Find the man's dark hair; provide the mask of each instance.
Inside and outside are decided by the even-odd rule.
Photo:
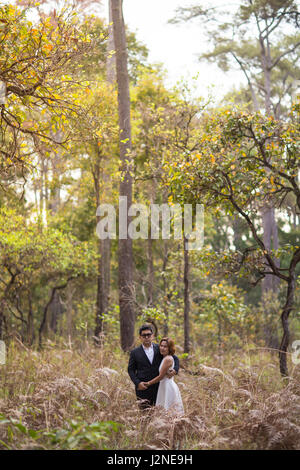
[[[152,325],[148,324],[144,324],[140,327],[139,331],[139,335],[141,335],[142,332],[146,330],[150,330],[152,333],[153,335],[153,329]]]

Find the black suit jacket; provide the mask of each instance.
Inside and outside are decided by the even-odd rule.
[[[149,381],[155,377],[159,375],[159,367],[163,357],[160,353],[158,344],[153,343],[154,351],[154,355],[152,365],[150,362],[144,350],[142,344],[138,347],[131,351],[130,356],[128,367],[128,373],[136,388],[140,382],[145,382]],[[174,369],[178,374],[179,366],[179,361],[178,357],[174,355]],[[158,389],[158,383],[153,385],[157,385]]]

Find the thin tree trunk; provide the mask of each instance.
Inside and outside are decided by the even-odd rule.
[[[189,258],[188,243],[188,239],[184,236],[184,280],[184,353],[189,353],[190,349],[190,323],[189,317],[190,311],[189,288]]]
[[[151,237],[151,228],[150,225],[148,229],[147,252],[147,304],[150,306],[154,306],[154,274],[153,251],[153,241]],[[153,184],[151,181],[150,193],[149,197],[150,207],[154,203],[155,199],[156,189],[156,182],[154,179]]]
[[[3,313],[4,307],[4,305],[1,301],[0,310],[0,340],[3,340],[4,335],[3,334],[4,317],[4,311]]]
[[[67,335],[70,342],[72,339],[72,305],[73,297],[75,290],[76,289],[72,289],[71,283],[69,283],[66,289],[66,314],[67,320],[66,325]]]
[[[38,335],[39,333],[39,347],[41,350],[42,346],[42,336],[44,332],[46,324],[47,324],[47,314],[50,306],[53,301],[55,295],[57,290],[61,290],[68,286],[68,282],[75,278],[77,276],[72,276],[67,279],[67,282],[62,285],[53,287],[52,289],[50,298],[46,305],[44,309],[42,320],[40,324],[39,330]]]
[[[289,323],[288,321],[289,315],[292,310],[294,303],[295,292],[296,286],[296,269],[297,265],[300,261],[300,248],[298,248],[294,254],[290,264],[289,271],[289,277],[287,290],[286,301],[285,305],[282,312],[281,318],[283,330],[284,331],[280,347],[279,355],[280,369],[282,376],[288,376],[287,357],[287,351],[289,344],[290,338]]]
[[[94,335],[97,339],[103,331],[103,315],[107,313],[109,301],[110,279],[110,251],[111,247],[109,238],[103,240],[99,239],[98,242],[98,261],[97,284],[96,309],[96,325]],[[96,150],[98,153],[98,159],[93,169],[94,186],[96,197],[96,204],[98,209],[101,202],[100,192],[101,194],[101,163],[102,157],[97,148]],[[100,220],[99,216],[96,217],[97,225]],[[96,342],[100,344],[98,340],[95,339]]]
[[[164,255],[163,258],[163,280],[164,302],[164,314],[165,318],[164,323],[164,336],[166,337],[168,336],[169,324],[168,302],[170,298],[170,294],[167,292],[167,288],[166,271],[168,260],[168,249],[167,240],[163,240]]]
[[[109,14],[108,39],[107,54],[108,52],[106,68],[107,66],[107,80],[110,84],[114,84],[116,80],[116,54],[111,52],[115,50],[115,46],[112,19],[112,0],[108,0]]]
[[[109,303],[110,281],[110,273],[111,243],[109,238],[102,240],[98,239],[98,253],[99,257],[98,262],[97,287],[96,306],[96,318],[95,337],[98,338],[103,331],[103,315],[107,313]],[[109,34],[107,52],[107,62],[106,66],[107,72],[107,80],[112,86],[115,81],[116,77],[116,65],[115,54],[111,55],[115,48],[114,41],[112,19],[112,7],[111,0],[108,1],[109,11],[109,23],[108,30]],[[97,208],[101,202],[100,191],[101,182],[100,159],[99,157],[94,176],[95,190],[96,194]],[[106,181],[102,172],[103,178],[102,185]],[[97,217],[97,224],[100,219]]]
[[[153,252],[152,246],[153,242],[151,237],[148,233],[147,248],[147,300],[147,305],[149,306],[153,306],[153,297],[154,277],[153,254]]]
[[[110,271],[111,249],[111,239],[107,238],[101,241],[101,274],[102,286],[103,300],[103,314],[107,314],[109,304],[110,292]]]
[[[260,33],[261,61],[264,78],[265,108],[265,112],[267,116],[271,116],[272,111],[271,110],[272,105],[271,100],[271,68],[272,64],[269,40],[267,34],[265,39],[263,38],[261,33]],[[275,249],[276,251],[279,247],[278,238],[278,230],[275,215],[275,208],[271,207],[266,204],[261,213],[263,229],[263,241],[267,250]],[[262,301],[265,305],[267,312],[271,294],[275,299],[278,294],[280,280],[276,277],[271,275],[266,275],[262,282]],[[276,341],[276,326],[267,323],[265,326],[265,340],[268,347],[273,348],[273,347],[278,348],[278,338]],[[277,259],[276,264],[279,268],[279,262]]]
[[[58,162],[59,164],[60,159],[59,155],[55,154],[51,161],[52,169],[52,177],[50,194],[50,198],[48,203],[48,207],[49,211],[53,214],[56,214],[58,211],[61,203],[60,190],[60,175],[58,167]]]
[[[58,330],[57,326],[60,318],[62,314],[62,306],[60,297],[58,292],[56,291],[49,309],[50,311],[49,325],[51,330],[54,334],[56,334]]]
[[[280,369],[282,376],[288,376],[287,355],[287,349],[289,345],[290,337],[289,325],[288,318],[292,308],[294,298],[295,286],[295,276],[290,282],[288,286],[287,293],[287,300],[282,312],[281,318],[283,330],[284,331],[280,347],[279,353]]]
[[[102,262],[101,257],[102,253],[101,252],[101,243],[98,243],[98,264],[97,285],[96,310],[96,317],[95,338],[99,338],[103,330],[103,295],[102,288],[103,286],[101,272],[101,266]],[[98,339],[96,340],[98,343]]]
[[[120,132],[120,152],[121,168],[120,197],[123,201],[127,201],[127,209],[132,205],[132,180],[133,162],[131,154],[131,131],[130,108],[129,80],[127,64],[127,51],[125,31],[125,27],[122,9],[122,0],[111,0],[114,38],[116,54],[116,67],[118,94],[119,124]],[[121,346],[124,351],[130,350],[134,343],[134,328],[135,320],[133,296],[133,261],[132,240],[128,236],[128,217],[126,212],[126,220],[123,221],[123,233],[119,238],[118,264],[119,266],[119,294],[120,316],[120,326]],[[122,221],[118,221],[122,226]]]
[[[51,215],[55,215],[59,209],[61,200],[60,195],[60,174],[58,165],[61,160],[61,156],[55,152],[50,161],[51,166],[52,174],[51,186],[49,192],[50,194],[48,199],[48,189],[45,189],[46,199],[46,205],[47,209]],[[54,296],[53,301],[49,309],[49,326],[52,332],[56,334],[58,333],[58,323],[63,313],[62,305],[60,297],[57,291]],[[57,143],[62,141],[62,131],[51,132],[53,138]]]
[[[103,312],[107,314],[109,304],[110,294],[110,273],[111,251],[111,242],[110,238],[105,238],[107,239],[101,240],[101,268],[102,294],[103,298],[102,302],[103,306]],[[109,0],[109,29],[108,27],[109,35],[108,42],[107,75],[107,81],[112,85],[114,85],[116,81],[116,54],[111,55],[111,52],[115,50],[114,34],[113,30],[112,15],[112,2],[113,1]],[[107,174],[103,173],[103,184],[107,183],[106,182],[106,175]]]
[[[27,341],[30,346],[33,344],[34,340],[34,325],[33,320],[34,322],[33,316],[32,301],[31,292],[29,292],[28,299],[28,304],[29,306],[28,311],[27,330]]]
[[[94,335],[96,339],[95,340],[97,344],[100,344],[99,338],[103,330],[103,311],[104,313],[103,304],[103,300],[104,294],[103,289],[102,266],[102,240],[99,239],[97,248],[98,252],[98,256],[97,283],[96,308],[96,323]],[[93,169],[94,186],[95,190],[97,209],[100,204],[100,177],[101,179],[100,164],[101,157],[100,153],[96,150],[98,157]],[[100,216],[97,216],[97,225],[100,220]]]

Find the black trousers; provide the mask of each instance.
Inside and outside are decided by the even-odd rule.
[[[136,390],[136,393],[139,407],[141,410],[149,408],[155,405],[156,401],[159,383],[151,386],[145,390]]]

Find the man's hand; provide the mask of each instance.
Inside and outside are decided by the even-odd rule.
[[[138,390],[146,390],[148,388],[145,382],[140,382],[137,387]]]
[[[166,375],[169,379],[176,375],[176,371],[173,369],[169,370],[166,374]]]

